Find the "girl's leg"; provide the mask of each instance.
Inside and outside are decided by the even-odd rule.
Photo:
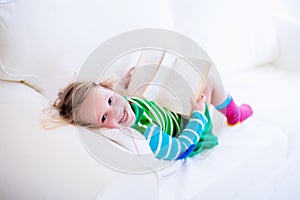
[[[222,104],[225,100],[227,96],[227,94],[223,86],[221,78],[215,67],[212,67],[208,76],[207,81],[206,87],[204,92],[207,98],[207,103],[214,105],[214,106]]]
[[[238,124],[236,123],[242,122],[253,114],[252,108],[248,105],[247,104],[243,104],[239,106],[236,105],[233,99],[225,90],[223,86],[221,78],[215,67],[212,67],[212,68],[209,75],[207,80],[207,84],[204,92],[207,97],[207,102],[215,106],[215,108],[226,116],[228,124],[233,125]]]

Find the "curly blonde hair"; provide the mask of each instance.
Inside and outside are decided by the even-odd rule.
[[[91,90],[95,87],[100,86],[115,90],[116,86],[115,81],[111,79],[108,79],[100,83],[89,81],[75,81],[70,83],[63,89],[58,92],[57,99],[52,103],[50,103],[51,107],[50,108],[50,114],[53,109],[57,112],[51,116],[52,118],[49,122],[49,120],[43,123],[43,127],[48,129],[55,128],[62,125],[69,124],[82,126],[91,129],[100,129],[99,125],[92,124],[88,124],[83,122],[78,119],[79,108]],[[57,125],[53,125],[53,123],[56,124]],[[52,123],[52,125],[48,124]]]

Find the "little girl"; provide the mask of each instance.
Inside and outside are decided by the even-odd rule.
[[[250,106],[246,104],[239,106],[236,105],[232,97],[226,93],[222,86],[221,80],[217,72],[214,70],[208,78],[206,88],[204,94],[197,101],[193,99],[191,101],[193,112],[189,119],[183,117],[158,105],[157,103],[139,98],[122,96],[116,92],[116,88],[112,81],[96,82],[72,82],[66,88],[59,92],[58,97],[55,101],[52,106],[58,110],[60,118],[66,122],[71,124],[83,126],[92,129],[130,127],[135,129],[145,136],[148,142],[152,151],[157,158],[166,160],[181,159],[197,154],[204,149],[214,147],[218,142],[217,138],[212,132],[212,124],[208,107],[211,103],[216,109],[225,115],[229,125],[235,125],[243,121],[252,115],[252,110]],[[123,78],[121,82],[126,89],[130,80],[132,68]]]

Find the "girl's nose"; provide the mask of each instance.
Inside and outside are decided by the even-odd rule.
[[[111,107],[110,112],[111,116],[114,118],[116,118],[118,115],[118,111],[117,107],[113,106],[115,107]]]
[[[108,112],[109,116],[114,117],[115,115],[115,111],[112,109],[111,108]]]
[[[113,113],[111,113],[114,118],[115,119],[116,119],[120,116],[121,112],[121,109],[117,106],[113,106],[115,107],[111,107],[111,112]]]

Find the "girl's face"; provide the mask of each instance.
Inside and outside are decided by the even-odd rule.
[[[100,127],[110,128],[127,127],[131,126],[135,120],[135,115],[128,102],[124,97],[118,94],[111,90],[101,86],[97,86],[90,91],[83,103],[80,109],[84,115],[85,120],[83,121],[90,123],[96,123],[100,125]]]

